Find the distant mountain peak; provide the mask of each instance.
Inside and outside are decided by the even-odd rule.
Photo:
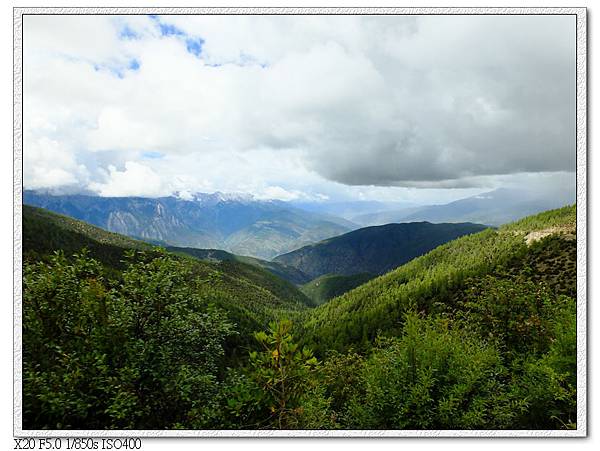
[[[195,202],[204,205],[214,205],[225,202],[230,202],[247,203],[260,201],[251,194],[236,192],[226,192],[216,191],[211,193],[197,192],[192,193],[188,191],[174,192],[172,197],[185,201]]]
[[[222,202],[233,201],[239,201],[246,202],[255,200],[253,195],[248,193],[231,192],[227,193],[218,191],[208,195],[217,200]]]

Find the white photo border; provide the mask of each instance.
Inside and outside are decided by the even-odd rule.
[[[14,240],[13,263],[13,305],[14,309],[13,328],[13,433],[15,437],[271,437],[587,437],[588,418],[587,413],[588,394],[587,389],[587,318],[587,56],[587,8],[533,8],[529,7],[455,8],[406,7],[396,8],[347,7],[333,8],[305,8],[301,7],[265,8],[228,8],[123,7],[67,7],[63,8],[49,7],[30,8],[14,7],[13,12],[13,71],[13,124],[14,128],[13,141],[14,173],[13,184],[13,234]],[[576,20],[576,124],[577,236],[577,429],[573,430],[22,430],[22,267],[23,119],[22,55],[23,45],[23,16],[35,14],[62,15],[141,15],[145,14],[178,15],[574,15]]]

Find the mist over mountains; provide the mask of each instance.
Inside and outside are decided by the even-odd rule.
[[[364,226],[380,225],[401,222],[426,221],[435,223],[446,222],[474,222],[494,226],[498,226],[541,211],[552,209],[575,203],[575,190],[547,192],[529,191],[505,188],[500,188],[495,190],[445,204],[406,208],[376,212],[353,216],[352,221]]]
[[[354,218],[366,215],[380,213],[386,211],[395,211],[422,206],[422,203],[417,204],[412,202],[402,201],[389,202],[368,200],[359,200],[357,201],[324,201],[320,202],[300,201],[292,201],[289,203],[298,208],[309,211],[337,216],[348,220],[354,222]]]

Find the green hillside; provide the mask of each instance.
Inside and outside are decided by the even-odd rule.
[[[333,298],[353,289],[365,283],[374,277],[372,274],[359,274],[347,276],[330,274],[319,277],[301,286],[300,290],[317,305],[322,304]]]
[[[412,223],[390,224],[363,228],[307,246],[275,258],[275,262],[296,268],[312,278],[327,274],[349,275],[367,273],[379,275],[391,270],[429,251],[442,244],[459,237],[484,230],[486,226],[468,223],[456,224],[433,224],[426,222],[416,222]]]
[[[151,251],[154,247],[144,242],[135,240],[124,236],[110,232],[67,216],[59,215],[43,209],[26,205],[23,205],[22,216],[23,257],[25,261],[35,260],[41,257],[52,253],[57,250],[62,250],[65,254],[70,255],[86,247],[94,257],[106,265],[113,267],[122,267],[122,260],[125,250],[132,249]]]
[[[211,281],[201,286],[200,290],[215,298],[216,302],[230,312],[233,318],[250,331],[266,326],[268,322],[283,315],[289,316],[288,311],[301,309],[313,303],[293,285],[256,266],[237,261],[209,262],[191,258],[188,251],[182,258],[190,263],[198,280]],[[125,257],[128,251],[134,250],[147,253],[149,257],[163,256],[164,251],[160,251],[158,247],[98,228],[87,223],[24,204],[23,209],[23,254],[25,263],[32,263],[41,260],[47,260],[56,251],[61,251],[67,256],[79,253],[85,248],[89,255],[103,264],[108,274],[114,276],[130,264]]]
[[[461,288],[471,278],[485,275],[520,261],[533,258],[526,242],[527,235],[544,230],[575,231],[575,206],[542,213],[502,227],[497,230],[489,229],[457,239],[438,247],[432,251],[315,309],[304,324],[303,336],[309,336],[314,349],[346,349],[359,343],[366,344],[371,343],[380,331],[391,336],[402,331],[402,315],[410,308],[428,312],[436,312],[448,299],[450,293]],[[539,267],[537,274],[547,274],[543,267]],[[575,247],[575,241],[569,241],[571,248]],[[574,272],[574,266],[569,266],[570,270]]]
[[[127,239],[40,210],[24,208],[23,329],[23,428],[28,429],[430,429],[571,429],[576,427],[577,398],[576,327],[576,211],[574,206],[543,213],[511,224],[458,238],[315,308],[307,308],[308,299],[291,284],[258,267],[221,254],[212,261],[169,252]],[[331,276],[303,287],[316,300],[357,283],[357,279]]]

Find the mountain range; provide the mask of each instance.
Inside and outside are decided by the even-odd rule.
[[[343,218],[353,222],[353,218],[365,215],[379,213],[383,211],[396,211],[423,205],[410,202],[400,201],[389,202],[360,200],[356,201],[351,200],[341,201],[306,201],[294,200],[289,202],[292,205],[301,209],[313,212],[331,215]]]
[[[353,223],[337,217],[306,211],[279,201],[260,201],[247,196],[228,195],[220,193],[195,195],[192,199],[184,199],[172,196],[159,198],[125,197],[103,197],[84,195],[56,195],[26,190],[23,197],[24,204],[40,207],[90,223],[110,231],[151,242],[172,246],[221,249],[237,254],[267,259],[317,241],[346,232],[356,227]]]
[[[441,205],[416,206],[405,202],[352,201],[324,202],[260,200],[249,195],[229,193],[196,194],[184,197],[173,196],[158,198],[126,197],[102,197],[82,194],[58,195],[54,193],[25,190],[23,203],[40,207],[84,221],[111,231],[167,247],[221,250],[235,255],[257,258],[263,261],[336,236],[364,227],[397,223],[425,222],[436,223],[475,223],[497,226],[547,209],[556,208],[574,202],[574,192],[541,192],[503,188]],[[313,277],[298,277],[298,273],[290,279],[297,283],[305,283]],[[278,267],[276,271],[283,275],[287,272]]]

